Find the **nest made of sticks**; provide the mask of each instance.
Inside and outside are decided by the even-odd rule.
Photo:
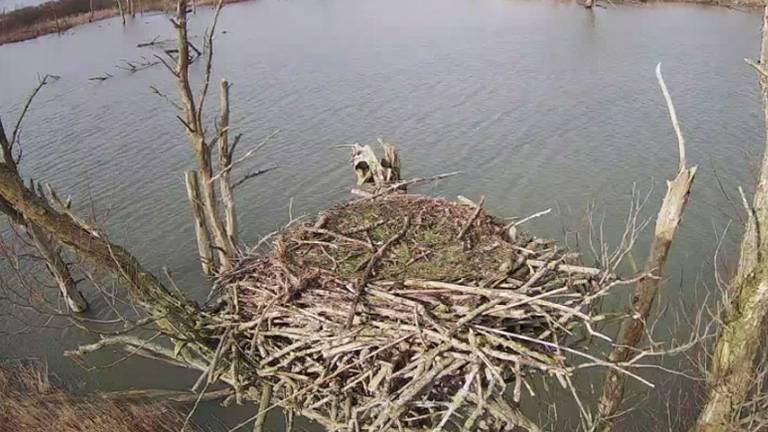
[[[526,379],[536,374],[563,377],[573,372],[566,359],[569,335],[592,322],[591,302],[609,280],[602,270],[582,266],[578,255],[561,250],[552,242],[519,232],[516,226],[488,215],[480,206],[463,205],[442,199],[406,194],[391,194],[341,204],[322,213],[315,221],[303,221],[279,234],[271,253],[246,255],[217,282],[225,290],[236,293],[241,352],[250,352],[251,380],[270,384],[272,403],[290,407],[334,430],[508,430],[521,420],[514,408],[527,386]],[[511,385],[512,401],[502,395]]]

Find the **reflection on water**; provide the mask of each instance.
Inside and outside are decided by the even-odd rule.
[[[680,275],[708,275],[716,234],[735,213],[715,181],[715,170],[729,194],[739,184],[750,185],[761,147],[762,134],[755,78],[742,59],[757,54],[759,16],[725,9],[674,5],[610,8],[588,13],[573,4],[516,0],[456,1],[265,0],[228,6],[221,16],[214,75],[232,81],[232,124],[244,135],[243,150],[278,128],[282,131],[255,162],[258,167],[277,165],[281,168],[241,188],[238,200],[243,238],[252,243],[288,220],[288,201],[293,198],[295,212],[312,212],[346,197],[351,178],[344,152],[334,146],[384,137],[402,147],[406,176],[463,170],[463,177],[442,182],[434,191],[449,196],[486,194],[488,208],[501,215],[524,215],[555,206],[574,228],[583,227],[584,211],[592,200],[605,210],[608,234],[617,232],[634,181],[644,188],[656,185],[651,202],[656,206],[664,189],[662,180],[677,171],[676,142],[652,70],[661,60],[689,145],[689,159],[701,168],[669,268],[671,281],[662,301],[692,300],[694,278]],[[150,84],[171,95],[176,91],[168,73],[159,67],[132,74],[114,69],[120,60],[150,55],[136,43],[173,36],[167,20],[158,14],[141,16],[124,28],[114,19],[72,29],[65,34],[0,47],[0,113],[14,118],[38,74],[53,73],[62,77],[39,96],[24,128],[24,173],[70,193],[84,206],[90,201],[109,215],[110,234],[156,268],[166,264],[189,291],[202,296],[206,286],[196,266],[194,237],[182,183],[182,173],[194,163],[171,107],[149,91]],[[186,387],[195,379],[190,374],[131,359],[121,369],[87,373],[60,357],[60,352],[81,340],[76,331],[7,338],[0,347],[0,357],[46,357],[53,370],[81,388]],[[531,227],[546,235],[562,237],[561,218],[537,219]],[[192,19],[198,37],[211,16],[204,10]],[[252,408],[216,412],[228,423]],[[102,83],[87,79],[107,72],[115,77]]]

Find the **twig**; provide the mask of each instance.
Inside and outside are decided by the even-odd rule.
[[[482,207],[485,201],[485,196],[482,196],[476,206],[475,210],[471,216],[466,222],[460,231],[456,239],[460,242],[469,230],[482,211]]]
[[[677,137],[679,148],[679,171],[685,170],[686,166],[686,155],[685,142],[677,116],[675,108],[661,72],[661,63],[658,63],[656,67],[656,75],[667,105],[671,121]]]
[[[356,293],[346,322],[347,328],[353,324],[357,306],[362,295],[369,278],[371,277],[376,264],[393,244],[400,240],[406,233],[410,225],[410,219],[406,216],[403,224],[403,228],[378,249],[369,261],[362,275],[357,282]]]

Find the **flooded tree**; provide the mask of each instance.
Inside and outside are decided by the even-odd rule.
[[[764,331],[768,312],[768,240],[764,230],[768,225],[768,145],[765,150],[754,197],[751,204],[744,198],[743,203],[748,217],[742,242],[737,272],[731,283],[732,293],[727,307],[707,378],[708,387],[706,402],[696,425],[692,430],[698,432],[730,431],[738,417],[741,409],[756,378],[755,363],[758,352],[765,349]],[[768,127],[768,73],[763,68],[768,60],[768,6],[764,9],[760,65],[755,65],[760,73],[759,79],[764,110],[764,119]]]
[[[10,221],[17,227],[25,231],[33,243],[46,265],[68,306],[69,310],[77,313],[84,312],[89,306],[83,296],[77,289],[75,281],[71,275],[67,264],[62,257],[57,241],[50,236],[48,232],[15,209],[12,204],[0,197],[0,210],[8,216]],[[9,137],[6,132],[0,119],[0,150],[2,151],[3,163],[11,175],[18,175],[18,164],[21,159],[21,151],[14,153],[14,148],[18,143],[22,123],[29,107],[36,94],[48,83],[49,77],[44,76],[27,101]]]

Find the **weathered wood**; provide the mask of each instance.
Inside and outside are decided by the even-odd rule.
[[[733,422],[746,398],[755,376],[755,358],[760,346],[768,312],[768,236],[764,235],[768,222],[768,140],[752,205],[748,210],[748,216],[741,249],[737,273],[731,284],[734,294],[725,314],[707,379],[708,387],[706,402],[692,431],[699,432],[724,432],[732,430]],[[768,60],[768,4],[764,10],[760,65],[765,65]],[[768,78],[761,74],[760,79],[764,109],[764,119],[768,128]]]
[[[100,267],[112,272],[115,276],[123,280],[133,300],[151,315],[156,317],[158,327],[177,337],[197,337],[199,331],[194,328],[198,313],[198,308],[194,303],[173,294],[151,273],[145,270],[138,260],[122,247],[110,242],[101,234],[79,224],[72,218],[51,208],[49,204],[26,186],[16,171],[12,169],[5,163],[0,163],[0,196],[6,201],[28,221],[52,236],[58,242],[68,246]]]
[[[77,288],[68,266],[62,258],[55,242],[47,236],[45,232],[33,223],[30,222],[9,203],[4,199],[0,198],[0,212],[5,213],[12,223],[24,229],[29,235],[45,262],[48,269],[55,281],[69,309],[73,312],[78,313],[85,312],[88,308],[88,304],[84,297]],[[2,151],[3,161],[13,175],[19,176],[17,162],[13,157],[12,150],[23,116],[37,92],[45,85],[47,79],[43,79],[28,100],[20,118],[13,132],[12,141],[8,139],[0,119],[0,147]]]
[[[657,217],[654,237],[644,270],[647,276],[640,279],[635,288],[631,306],[632,312],[622,323],[620,331],[609,359],[613,363],[621,363],[629,361],[634,355],[637,347],[645,333],[646,323],[661,283],[664,268],[671,245],[682,218],[696,171],[696,167],[686,168],[685,143],[673,105],[658,65],[656,71],[660,86],[667,102],[671,120],[678,139],[679,155],[679,171],[675,179],[667,182],[667,190]],[[624,394],[625,376],[614,369],[608,369],[603,386],[603,390],[599,403],[599,411],[602,430],[611,430],[613,419],[619,411]]]
[[[352,165],[358,178],[357,182],[358,186],[368,183],[372,183],[377,186],[382,186],[384,183],[383,169],[377,157],[369,145],[361,146],[354,144],[352,154]]]
[[[357,182],[358,186],[368,183],[372,183],[377,189],[400,181],[401,177],[401,163],[398,149],[394,146],[379,139],[378,142],[383,147],[384,155],[380,160],[369,145],[361,146],[355,143],[352,147],[352,165],[358,180]]]
[[[77,288],[67,265],[62,258],[53,241],[47,237],[45,233],[33,224],[27,222],[22,215],[18,212],[4,199],[0,198],[0,211],[8,216],[10,222],[26,231],[32,240],[41,256],[46,263],[46,266],[54,279],[69,309],[73,312],[78,313],[85,312],[88,308],[88,304],[84,297]]]
[[[263,432],[263,428],[270,405],[271,405],[273,389],[272,384],[265,382],[262,385],[259,399],[258,406],[259,411],[254,424],[253,432]]]
[[[197,241],[198,252],[203,273],[207,275],[212,275],[214,266],[210,237],[204,214],[204,210],[200,198],[199,185],[196,171],[191,170],[184,173],[188,199],[190,203],[195,226],[195,233]]]
[[[384,171],[384,179],[386,183],[394,183],[401,180],[401,163],[399,151],[395,146],[380,139],[379,142],[384,150],[384,155],[381,160],[381,165]]]
[[[189,78],[190,48],[187,25],[187,10],[188,4],[186,0],[178,0],[177,5],[175,24],[177,32],[177,47],[178,53],[175,74],[180,93],[184,117],[183,122],[199,166],[201,200],[205,212],[206,222],[211,234],[211,239],[218,256],[218,264],[221,270],[228,269],[235,246],[230,242],[220,217],[211,161],[211,147],[206,139],[204,126],[202,120],[202,111],[210,75],[211,60],[213,47],[210,43],[207,49],[207,59],[203,87],[199,103],[194,98]],[[215,26],[215,18],[214,23],[208,34],[210,39]],[[221,7],[221,0],[217,7],[216,14],[217,18]]]
[[[229,140],[229,117],[230,113],[229,102],[229,83],[225,80],[221,80],[220,85],[220,106],[221,112],[219,124],[219,129],[220,133],[218,142],[220,175],[219,180],[220,188],[222,199],[225,209],[225,224],[226,233],[231,243],[236,246],[238,242],[237,234],[238,230],[237,219],[233,189],[230,175],[232,171],[226,168],[232,164],[232,158]]]
[[[25,226],[36,247],[45,261],[48,269],[55,281],[70,311],[77,313],[85,312],[88,308],[88,304],[81,292],[77,289],[76,284],[71,274],[67,263],[62,259],[61,255],[45,232],[35,225],[30,223]]]
[[[117,4],[119,13],[121,17],[122,21],[122,25],[124,26],[126,25],[125,12],[122,4],[122,0],[115,0]]]

